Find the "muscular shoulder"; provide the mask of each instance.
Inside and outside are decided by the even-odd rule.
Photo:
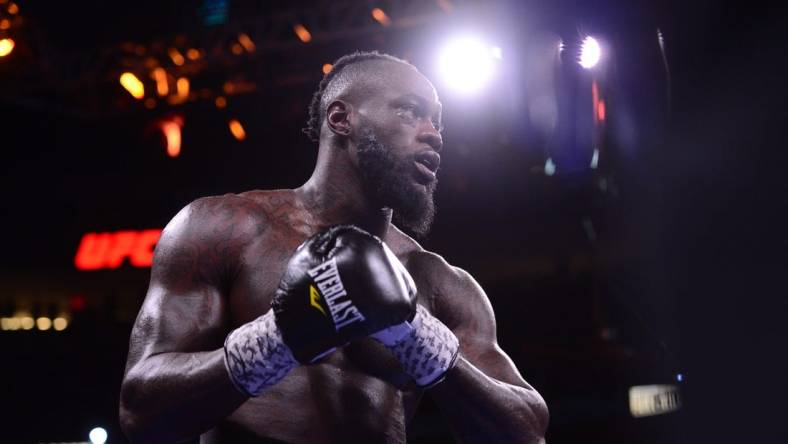
[[[233,272],[243,248],[262,234],[266,227],[267,215],[264,207],[254,200],[241,195],[228,194],[224,195],[199,198],[186,206],[171,220],[165,228],[155,250],[152,277],[154,281],[173,285],[179,283],[175,279],[184,279],[184,285],[189,282],[200,281],[217,283]]]
[[[492,309],[485,293],[472,276],[466,271],[447,262],[441,255],[424,249],[417,242],[398,230],[395,230],[386,243],[392,243],[397,247],[391,246],[399,257],[403,258],[411,274],[426,287],[420,296],[431,311],[442,320],[451,327],[474,322],[476,318],[483,318],[488,320],[492,318]]]
[[[399,257],[405,261],[409,269],[417,273],[422,274],[429,278],[431,284],[442,286],[467,284],[468,279],[472,280],[469,274],[463,270],[450,264],[440,255],[425,249],[413,239],[398,229],[392,226],[388,236],[385,240],[388,245]]]
[[[182,209],[170,222],[165,228],[161,239],[165,244],[169,241],[194,241],[210,244],[225,242],[229,239],[240,239],[253,236],[259,232],[263,227],[267,217],[262,206],[253,200],[236,194],[226,194],[221,196],[202,197],[192,202]]]

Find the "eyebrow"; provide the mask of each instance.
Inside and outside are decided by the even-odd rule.
[[[413,93],[406,93],[396,98],[395,100],[398,101],[410,99],[418,102],[421,107],[427,107],[431,102],[423,97],[417,94]],[[442,103],[439,101],[436,102],[436,114],[442,118]]]

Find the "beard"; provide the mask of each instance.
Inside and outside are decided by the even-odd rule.
[[[377,207],[393,209],[393,223],[413,233],[419,238],[423,238],[430,230],[436,211],[433,195],[437,185],[437,180],[421,185],[414,181],[414,166],[415,156],[397,156],[393,151],[378,140],[370,128],[366,128],[362,130],[357,151],[362,185],[365,193]]]

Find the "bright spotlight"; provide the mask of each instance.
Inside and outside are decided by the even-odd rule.
[[[0,40],[0,57],[5,57],[13,51],[15,44],[14,40],[10,38],[4,38]]]
[[[128,72],[124,72],[120,77],[120,82],[123,87],[136,99],[140,99],[144,98],[145,92],[143,83],[132,73]]]
[[[500,48],[489,46],[474,38],[462,38],[450,42],[443,49],[439,58],[439,70],[447,86],[459,92],[466,93],[472,93],[478,91],[486,82],[492,74],[495,60],[501,57]]]
[[[597,40],[590,36],[587,36],[583,41],[581,47],[579,63],[583,68],[590,69],[597,65],[601,57],[601,49]]]
[[[547,176],[551,176],[555,174],[556,170],[556,165],[553,161],[552,158],[548,158],[545,163],[544,168],[544,172]]]
[[[106,442],[108,435],[106,429],[99,427],[97,427],[92,429],[89,433],[89,439],[92,444],[103,444]]]

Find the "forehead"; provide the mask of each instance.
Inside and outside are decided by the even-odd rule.
[[[428,79],[411,66],[401,63],[384,61],[377,64],[374,74],[375,95],[387,99],[392,99],[406,95],[415,95],[424,99],[429,102],[439,102],[438,96],[434,87]]]

